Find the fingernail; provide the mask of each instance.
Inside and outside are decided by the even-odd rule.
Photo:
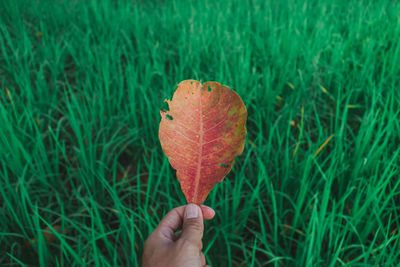
[[[186,216],[185,217],[189,219],[192,218],[196,218],[200,215],[198,215],[199,211],[199,207],[197,205],[193,204],[189,204],[186,206],[185,213]]]

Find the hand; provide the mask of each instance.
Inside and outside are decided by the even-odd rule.
[[[212,219],[216,213],[212,208],[205,206],[200,206],[193,204],[189,204],[175,208],[165,215],[157,227],[148,238],[144,246],[144,250],[142,260],[142,267],[202,267],[206,266],[205,257],[202,252],[202,240],[204,228],[203,219],[208,220]],[[182,227],[182,231],[176,234],[176,231]]]

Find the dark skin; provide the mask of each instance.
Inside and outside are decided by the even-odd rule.
[[[203,220],[209,220],[214,217],[215,212],[212,208],[205,206],[200,206],[193,204],[189,204],[175,208],[165,215],[157,227],[148,238],[145,243],[142,261],[142,267],[202,267],[207,266],[204,254],[202,252],[203,245],[202,240],[204,229],[204,224]],[[182,230],[178,233],[175,233],[180,229]]]

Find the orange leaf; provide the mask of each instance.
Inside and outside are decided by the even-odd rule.
[[[55,241],[56,239],[55,235],[53,234],[51,229],[48,227],[46,227],[46,228],[42,230],[43,235],[46,241],[50,243]],[[67,234],[68,232],[68,230],[66,228],[62,229],[60,225],[55,225],[53,226],[52,226],[55,232],[59,233],[63,233]],[[23,246],[22,246],[23,248],[31,246],[31,245],[36,243],[36,239],[34,238],[33,238],[30,240],[25,242]]]
[[[226,175],[230,172],[235,156],[240,155],[244,148],[244,141],[246,133],[245,125],[247,117],[247,111],[240,97],[230,88],[215,82],[202,83],[194,80],[185,80],[180,83],[171,101],[166,100],[169,105],[169,110],[160,112],[162,117],[159,130],[159,137],[161,145],[173,168],[177,170],[177,176],[180,182],[182,190],[186,197],[188,203],[202,204],[215,184],[223,180]]]

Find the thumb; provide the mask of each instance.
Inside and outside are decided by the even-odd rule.
[[[182,229],[182,233],[181,238],[187,241],[196,245],[201,249],[202,244],[202,240],[204,228],[202,211],[198,205],[192,204],[188,204],[185,209]]]

